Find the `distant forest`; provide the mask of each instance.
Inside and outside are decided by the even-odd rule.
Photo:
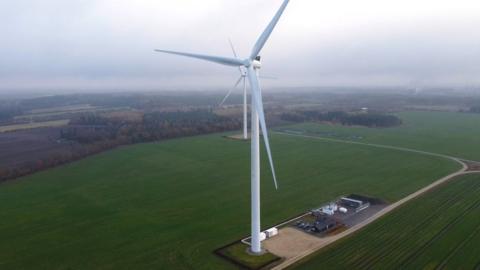
[[[100,142],[108,142],[115,145],[153,141],[171,138],[190,136],[240,129],[242,123],[239,119],[222,116],[217,115],[210,110],[204,109],[196,109],[189,111],[165,112],[154,112],[146,113],[138,120],[129,121],[121,119],[105,117],[100,114],[92,113],[84,114],[74,119],[72,119],[69,126],[61,130],[61,138],[65,140],[73,141],[85,144],[90,144]]]
[[[118,115],[108,113],[86,112],[72,116],[68,126],[57,128],[50,128],[51,132],[57,132],[56,142],[51,147],[63,146],[60,150],[42,155],[32,157],[30,161],[13,168],[0,168],[0,181],[11,179],[70,162],[78,159],[123,145],[156,141],[167,139],[236,130],[240,130],[242,125],[241,117],[235,116],[223,116],[216,113],[211,109],[196,109],[170,111],[153,111],[145,112],[133,110],[124,110]],[[377,113],[349,113],[342,111],[323,112],[319,110],[279,111],[278,116],[270,115],[269,120],[270,126],[281,123],[290,122],[300,122],[315,121],[335,123],[346,125],[357,125],[369,127],[390,127],[399,125],[403,122],[397,117],[393,115]],[[49,137],[54,135],[50,133]]]
[[[212,92],[200,93],[176,92],[149,93],[75,94],[0,100],[0,125],[24,124],[57,120],[70,120],[67,126],[36,129],[11,132],[0,134],[4,161],[0,159],[0,181],[15,178],[37,171],[53,167],[122,145],[155,141],[173,138],[237,130],[241,130],[241,95],[233,94],[223,108],[217,106],[224,93]],[[392,94],[368,92],[343,92],[339,89],[333,89],[339,92],[313,92],[265,93],[264,99],[269,127],[295,122],[325,122],[343,125],[351,125],[386,128],[401,125],[402,121],[392,113],[398,111],[415,109],[434,110],[448,106],[448,110],[476,113],[480,113],[480,97],[456,97],[451,95],[433,94],[414,95],[407,93]],[[369,107],[369,112],[360,112],[358,108]]]
[[[21,108],[17,106],[9,104],[0,104],[0,123],[7,122],[17,115],[21,115],[23,112]]]
[[[318,111],[308,110],[306,111],[300,111],[284,113],[281,115],[281,119],[286,121],[299,122],[315,121],[328,122],[340,124],[345,125],[356,125],[370,127],[391,127],[401,125],[402,123],[401,119],[394,115],[386,114],[365,112],[357,113],[349,113],[341,111],[324,112]]]
[[[57,142],[68,146],[54,153],[46,153],[42,157],[38,157],[18,167],[8,168],[0,168],[0,181],[17,178],[34,172],[64,164],[78,159],[123,145],[161,140],[165,139],[236,130],[241,130],[241,119],[230,117],[220,116],[207,109],[196,109],[188,111],[142,113],[140,118],[114,118],[95,113],[85,113],[73,118],[68,126],[59,129],[59,136]]]
[[[470,107],[469,112],[474,113],[480,113],[480,105],[477,105]]]
[[[180,93],[139,94],[130,93],[104,94],[77,94],[39,97],[27,99],[9,100],[0,100],[0,124],[12,124],[14,117],[29,114],[34,110],[67,106],[71,106],[87,104],[93,107],[102,108],[124,108],[135,109],[145,111],[156,110],[160,108],[167,110],[175,110],[189,108],[208,108],[220,101],[222,95],[214,94],[207,94],[199,95],[186,92]],[[52,119],[42,119],[46,121]]]

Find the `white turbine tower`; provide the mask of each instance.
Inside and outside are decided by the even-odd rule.
[[[248,127],[247,114],[247,93],[246,82],[247,74],[242,67],[238,67],[240,75],[239,79],[236,82],[232,88],[228,91],[226,95],[219,104],[220,108],[225,102],[231,94],[242,81],[243,81],[243,139],[246,140],[248,139],[248,130],[247,125]],[[237,54],[234,47],[230,39],[229,42],[234,56],[237,58]],[[267,76],[259,76],[259,78],[266,79],[276,79],[275,77]]]
[[[273,18],[256,42],[249,57],[245,59],[214,56],[163,50],[154,50],[159,52],[195,58],[224,65],[238,67],[243,67],[246,71],[246,75],[248,79],[251,90],[251,171],[251,252],[255,254],[262,254],[260,239],[260,147],[259,128],[261,127],[275,186],[278,189],[270,148],[268,136],[268,131],[266,125],[261,90],[258,78],[261,66],[259,54],[267,41],[289,2],[289,0],[285,0]]]
[[[219,105],[221,107],[225,102],[231,94],[234,89],[238,86],[241,81],[243,81],[243,139],[246,140],[248,139],[247,128],[248,123],[247,116],[247,94],[246,81],[247,73],[239,66],[238,68],[240,73],[240,77],[234,85],[227,93]],[[230,39],[229,42],[234,56],[237,58],[237,54],[234,47]]]

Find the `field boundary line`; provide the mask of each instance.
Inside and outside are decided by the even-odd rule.
[[[462,161],[473,162],[477,162],[477,161],[465,159],[465,158],[458,157],[437,153],[420,150],[410,148],[388,145],[372,143],[363,142],[359,142],[348,140],[335,139],[326,137],[293,133],[281,131],[272,131],[272,133],[289,136],[300,137],[314,139],[339,143],[360,145],[373,147],[387,149],[416,153],[426,155],[434,156],[448,159],[452,160],[462,165],[463,167],[467,165]]]

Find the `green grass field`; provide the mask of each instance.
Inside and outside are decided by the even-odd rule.
[[[350,237],[343,239],[309,258],[295,269],[478,269],[480,265],[480,175],[469,175],[459,177],[410,202],[354,235]]]
[[[403,120],[404,124],[398,127],[381,129],[358,127],[349,127],[337,125],[324,125],[308,123],[290,126],[284,129],[306,131],[314,135],[365,142],[392,145],[451,155],[468,159],[476,160],[480,160],[480,114],[457,113],[441,112],[404,112],[397,115]]]
[[[219,134],[125,147],[94,156],[71,164],[0,185],[0,269],[235,269],[234,266],[212,254],[212,250],[249,234],[249,188],[249,143],[224,139]],[[358,193],[394,201],[459,168],[459,165],[449,160],[412,153],[278,135],[272,135],[271,141],[280,187],[278,191],[274,190],[267,162],[263,158],[262,171],[262,223],[265,228],[343,194]]]

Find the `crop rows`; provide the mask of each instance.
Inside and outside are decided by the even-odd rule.
[[[315,267],[320,267],[328,269],[419,269],[427,268],[474,269],[480,262],[479,254],[480,226],[480,195],[480,176],[464,176],[438,188],[411,202],[364,229],[358,233],[314,255],[298,268],[311,269]]]

